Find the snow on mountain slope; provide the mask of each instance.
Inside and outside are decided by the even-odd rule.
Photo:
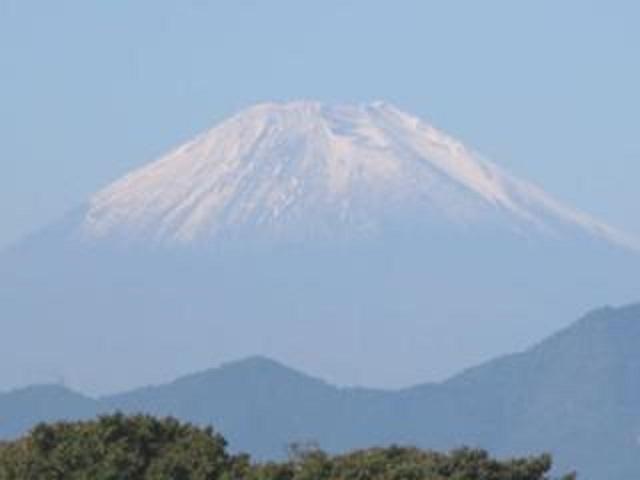
[[[309,234],[330,236],[342,231],[350,235],[375,232],[381,228],[385,218],[407,212],[464,226],[497,221],[513,231],[558,234],[565,228],[573,228],[615,244],[636,249],[639,244],[632,238],[583,213],[562,204],[535,186],[513,177],[451,137],[418,119],[382,102],[359,106],[345,105],[329,106],[314,102],[294,102],[282,104],[261,104],[240,113],[153,163],[124,177],[92,197],[82,230],[88,238],[118,237],[151,239],[161,243],[191,243],[249,231],[281,238]]]

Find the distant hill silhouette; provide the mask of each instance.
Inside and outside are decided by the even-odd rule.
[[[171,384],[144,388],[94,401],[60,387],[36,387],[0,395],[0,437],[15,437],[40,420],[83,418],[102,412],[117,410],[175,416],[201,424],[214,424],[230,441],[232,448],[250,452],[259,458],[283,457],[287,443],[295,441],[314,441],[330,452],[390,443],[412,444],[427,448],[446,449],[462,445],[483,447],[500,456],[530,454],[546,451],[553,454],[560,472],[577,467],[583,478],[591,480],[638,480],[640,472],[640,304],[621,308],[605,308],[592,312],[570,327],[522,353],[507,356],[468,370],[442,383],[421,385],[400,391],[382,391],[352,388],[338,388],[262,357],[255,357],[176,380]]]
[[[22,434],[37,423],[70,419],[87,419],[96,415],[101,409],[100,403],[70,390],[62,386],[54,385],[43,385],[30,387],[4,394],[0,394],[0,439],[14,438]]]

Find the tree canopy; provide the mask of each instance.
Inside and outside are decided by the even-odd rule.
[[[0,443],[0,480],[548,480],[552,462],[548,455],[502,461],[491,458],[486,451],[464,448],[446,454],[404,447],[376,448],[332,456],[317,448],[293,446],[289,460],[281,462],[253,463],[247,454],[233,455],[228,452],[226,440],[211,428],[201,428],[169,418],[159,419],[145,415],[127,416],[115,414],[84,422],[66,422],[39,425],[26,436],[16,441]],[[565,480],[575,478],[570,474]]]

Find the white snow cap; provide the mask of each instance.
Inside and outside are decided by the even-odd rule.
[[[319,218],[335,227],[374,230],[380,226],[381,215],[406,210],[423,215],[438,215],[450,222],[471,227],[496,213],[512,222],[514,228],[553,232],[558,225],[576,227],[588,234],[625,247],[637,249],[640,244],[627,235],[559,202],[534,185],[513,177],[448,135],[419,119],[383,102],[360,105],[328,105],[311,101],[260,104],[243,111],[151,164],[131,173],[93,196],[82,230],[90,239],[115,235],[142,236],[168,244],[205,241],[232,231],[256,229],[275,235],[287,235],[299,225],[312,223]]]

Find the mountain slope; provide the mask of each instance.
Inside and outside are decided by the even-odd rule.
[[[466,422],[471,427],[466,430],[467,439],[470,435],[481,445],[489,445],[499,454],[511,454],[533,448],[545,448],[557,456],[559,468],[578,465],[586,478],[635,478],[640,472],[638,435],[640,431],[640,357],[637,347],[640,337],[640,304],[618,309],[606,308],[591,313],[575,324],[523,353],[497,360],[459,375],[441,385],[439,390],[455,413],[448,420],[455,425]],[[431,389],[422,392],[419,386],[413,394],[423,402],[432,397]],[[417,427],[419,437],[424,431]]]
[[[242,112],[150,165],[128,175],[92,197],[82,230],[88,238],[120,236],[130,241],[151,239],[164,243],[190,243],[228,236],[241,239],[254,235],[273,237],[278,241],[302,238],[332,237],[339,233],[348,237],[378,232],[389,219],[412,212],[414,221],[421,216],[434,217],[455,225],[494,224],[531,235],[531,231],[557,234],[570,227],[617,244],[636,247],[640,245],[624,234],[557,201],[535,186],[511,176],[446,134],[390,105],[379,102],[362,106],[345,105],[329,106],[314,102],[293,102],[285,104],[262,104]]]
[[[400,443],[439,449],[468,445],[486,448],[501,456],[522,455],[548,451],[554,454],[559,471],[577,468],[583,478],[594,480],[635,480],[640,474],[640,375],[640,304],[619,309],[607,308],[593,312],[575,324],[522,353],[503,357],[469,370],[439,384],[428,384],[397,391],[382,391],[335,387],[264,358],[256,357],[183,378],[169,384],[132,391],[93,402],[58,390],[51,395],[50,388],[0,396],[0,416],[21,419],[20,432],[29,427],[29,422],[55,418],[84,417],[95,411],[149,412],[158,415],[172,415],[201,424],[214,424],[231,442],[231,448],[248,451],[260,458],[282,457],[290,441],[315,441],[333,452],[374,445]],[[1,431],[2,436],[10,436],[18,432],[16,424]],[[61,412],[59,399],[67,397],[66,408]]]

